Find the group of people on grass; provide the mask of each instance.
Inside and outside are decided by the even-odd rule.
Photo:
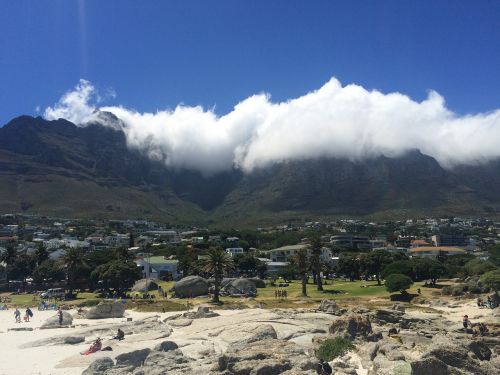
[[[287,290],[282,289],[279,289],[275,290],[275,298],[278,299],[283,300],[281,299],[286,299],[288,296]]]

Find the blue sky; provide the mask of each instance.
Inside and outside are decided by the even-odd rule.
[[[500,107],[500,1],[205,1],[72,1],[66,0],[0,2],[0,125],[21,114],[34,114],[37,106],[43,109],[53,104],[82,78],[89,80],[103,92],[112,87],[118,95],[104,104],[122,105],[142,111],[171,108],[181,103],[214,107],[217,114],[228,113],[235,104],[253,94],[267,91],[275,102],[296,97],[320,87],[334,75],[344,84],[353,83],[385,92],[399,91],[419,101],[426,97],[430,88],[444,96],[448,108],[460,114],[490,111]]]

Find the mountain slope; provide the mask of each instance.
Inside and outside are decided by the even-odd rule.
[[[162,162],[152,161],[138,151],[129,149],[124,135],[120,130],[95,124],[80,128],[65,120],[50,121],[21,115],[0,129],[0,212],[28,212],[59,215],[69,217],[150,217],[171,222],[235,225],[242,223],[275,222],[300,217],[337,216],[372,216],[387,217],[435,214],[467,214],[471,215],[496,214],[500,205],[500,162],[494,161],[485,165],[460,167],[452,171],[443,169],[434,159],[415,150],[399,158],[380,157],[358,162],[341,159],[328,159],[288,161],[246,174],[233,170],[207,178],[197,172],[185,170],[169,170]],[[119,120],[108,114],[107,123]]]

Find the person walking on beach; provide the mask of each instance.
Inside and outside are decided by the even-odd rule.
[[[31,317],[33,316],[33,314],[30,308],[28,307],[27,306],[25,313],[24,321],[29,322]]]
[[[21,321],[21,314],[17,307],[14,312],[15,319],[16,323],[20,323]]]
[[[61,307],[59,306],[57,310],[57,314],[59,319],[59,325],[62,325],[63,321],[63,313]]]

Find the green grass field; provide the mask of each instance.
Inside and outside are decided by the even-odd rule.
[[[301,282],[295,279],[286,287],[282,288],[270,286],[258,290],[257,298],[251,299],[227,297],[221,297],[221,301],[225,303],[222,308],[234,308],[253,307],[261,305],[265,308],[282,307],[280,308],[296,307],[302,305],[316,304],[323,299],[348,300],[363,299],[365,302],[375,298],[389,299],[390,294],[386,290],[384,285],[379,285],[374,281],[358,281],[328,280],[324,286],[324,291],[318,291],[316,285],[307,284],[307,297],[303,297],[301,291]],[[129,307],[144,311],[175,311],[187,309],[188,305],[193,306],[211,301],[208,297],[201,297],[188,300],[184,299],[173,299],[161,300],[157,291],[154,291],[155,301],[147,301],[141,300],[129,301]],[[1,296],[7,296],[11,298],[10,306],[37,306],[40,302],[40,298],[29,294],[11,295],[2,292]],[[86,292],[77,294],[77,299],[62,302],[66,305],[83,305],[96,303],[99,299],[96,294]],[[287,290],[288,295],[286,300],[279,300],[274,297],[277,289]],[[166,292],[173,287],[174,282],[158,282]],[[416,294],[417,287],[421,287],[421,283],[415,283],[409,291]]]

